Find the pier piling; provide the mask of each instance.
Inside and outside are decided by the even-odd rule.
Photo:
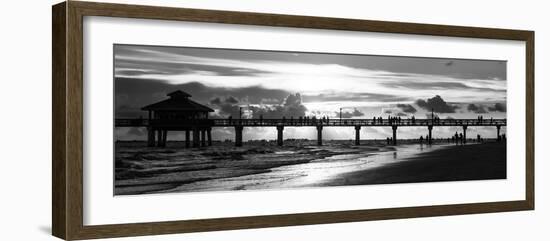
[[[277,126],[277,144],[278,146],[282,146],[283,144],[283,134],[284,126]]]
[[[212,146],[212,137],[211,132],[212,128],[210,126],[207,130],[208,146]]]
[[[206,130],[202,129],[204,130],[201,130],[201,146],[204,147],[206,146]]]
[[[322,145],[322,134],[323,126],[321,125],[319,125],[315,128],[317,128],[317,145],[320,146]]]
[[[162,130],[157,130],[157,147],[162,147]]]
[[[242,138],[243,126],[242,126],[238,125],[240,126],[235,126],[235,146],[239,147],[242,146]]]
[[[499,125],[496,126],[497,130],[497,141],[500,141],[501,139],[500,132],[501,126]]]
[[[467,127],[469,126],[465,125],[463,127],[463,143],[466,143],[467,137],[466,132],[467,134]]]
[[[428,140],[427,140],[430,145],[432,144],[432,133],[433,125],[428,125],[429,134],[428,135]]]
[[[185,147],[188,148],[190,147],[190,130],[185,130]]]
[[[155,136],[154,129],[150,127],[147,128],[148,134],[147,140],[148,142],[148,147],[154,147],[155,145]]]
[[[360,145],[360,132],[361,126],[355,126],[355,145]]]
[[[194,128],[193,131],[193,147],[199,147],[200,145],[200,141],[199,143],[200,139],[199,130],[198,128]]]
[[[392,127],[393,135],[393,139],[392,139],[394,147],[396,144],[397,146],[397,125],[393,125]]]

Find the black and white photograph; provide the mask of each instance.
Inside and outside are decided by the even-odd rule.
[[[282,51],[115,44],[114,49],[114,195],[125,195],[303,188],[318,188],[361,185],[506,179],[507,62],[503,60],[434,58],[411,56],[392,56]]]

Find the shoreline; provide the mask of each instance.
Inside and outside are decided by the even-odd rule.
[[[157,150],[154,154],[140,149],[119,153],[122,166],[117,175],[123,179],[115,179],[115,195],[130,195],[151,193],[217,191],[264,189],[270,189],[381,184],[477,180],[501,179],[506,178],[506,147],[505,143],[481,143],[462,145],[433,145],[434,149],[415,153],[414,149],[421,146],[404,144],[404,148],[382,145],[366,145],[358,146],[343,144],[321,147],[301,145],[281,147],[262,146],[225,149],[198,149],[190,151],[175,151],[174,147]],[[358,165],[356,170],[338,170],[341,166]],[[345,159],[347,155],[357,156],[362,159]],[[324,178],[330,171],[337,172]],[[407,156],[396,159],[396,156]]]
[[[178,152],[173,148],[157,149],[154,154],[142,151],[120,152],[117,157],[118,168],[115,174],[115,195],[128,195],[163,192],[183,185],[209,181],[214,181],[272,172],[274,168],[310,163],[312,161],[339,155],[378,152],[379,147],[364,146],[360,148],[350,148],[343,150],[332,149],[327,146],[321,149],[309,146],[305,147],[297,146],[276,147],[268,146],[244,147],[230,147],[230,149],[221,149],[217,150],[210,147],[206,148],[183,151],[177,155],[187,160],[179,160],[170,156]]]
[[[334,186],[357,185],[384,184],[411,183],[453,181],[485,180],[506,179],[506,142],[502,143],[488,143],[448,146],[443,147],[440,149],[419,154],[414,157],[408,158],[400,162],[388,164],[383,166],[371,169],[346,173],[318,185],[321,186]],[[474,156],[470,153],[476,153]]]

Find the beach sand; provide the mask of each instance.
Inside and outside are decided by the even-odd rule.
[[[179,147],[176,143],[166,148],[148,148],[144,142],[117,143],[115,179],[115,195],[126,195],[152,193],[275,189],[356,185],[424,182],[506,179],[506,143],[491,143],[459,145],[440,143],[431,146],[415,144],[402,144],[395,147],[379,143],[357,146],[345,141],[327,141],[326,145],[319,147],[310,141],[289,141],[279,148],[275,143],[251,142],[242,147],[235,147],[230,143],[217,143],[213,147],[187,149]]]
[[[450,181],[478,180],[495,179],[506,179],[506,143],[486,143],[479,144],[448,146],[429,152],[421,153],[414,157],[409,158],[401,162],[393,163],[367,170],[345,173],[318,185],[320,186],[332,186],[353,185],[376,184],[406,183],[421,182]]]

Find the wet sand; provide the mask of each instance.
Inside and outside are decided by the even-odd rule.
[[[429,146],[416,144],[402,144],[395,147],[379,143],[357,146],[347,141],[329,141],[321,148],[312,141],[288,141],[282,148],[271,142],[251,142],[242,147],[235,147],[230,143],[217,143],[213,147],[188,149],[182,148],[175,143],[165,148],[149,148],[142,142],[117,143],[115,179],[115,195],[126,195],[155,193],[276,189],[355,185],[403,183],[421,182],[502,179],[506,178],[506,143],[493,143],[458,145],[440,143]]]
[[[376,184],[406,183],[421,182],[452,181],[500,179],[506,179],[506,143],[486,143],[466,145],[448,146],[433,151],[421,153],[414,157],[408,158],[403,161],[389,164],[372,169],[346,173],[340,175],[320,184],[320,186],[332,186],[353,185]]]

